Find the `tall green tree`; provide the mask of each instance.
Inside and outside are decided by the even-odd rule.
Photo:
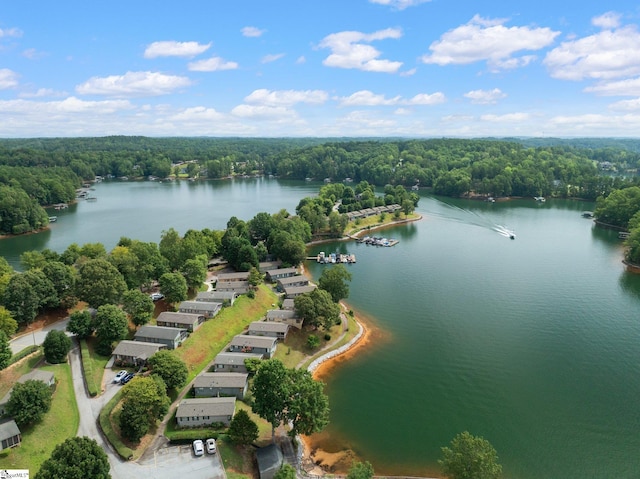
[[[502,473],[502,467],[498,461],[498,456],[496,451],[490,443],[484,438],[471,435],[466,431],[457,435],[451,442],[450,447],[442,447],[442,458],[438,461],[447,477],[454,479],[497,479],[501,477]]]
[[[130,289],[123,294],[122,299],[122,308],[129,316],[132,322],[137,326],[143,325],[149,322],[152,318],[155,307],[153,301],[148,294],[143,293],[137,289]]]
[[[188,287],[185,278],[179,273],[164,273],[159,280],[159,288],[162,294],[164,295],[167,302],[173,304],[178,303],[187,299]]]
[[[66,329],[80,339],[84,339],[92,335],[95,329],[95,325],[91,314],[87,309],[82,311],[76,311],[70,314]]]
[[[259,436],[259,430],[257,425],[249,416],[246,410],[240,409],[235,414],[229,425],[228,433],[231,440],[234,444],[243,445],[251,445]]]
[[[167,412],[171,402],[166,393],[166,385],[160,377],[152,375],[147,377],[136,377],[126,385],[123,391],[123,405],[120,420],[120,428],[125,437],[135,442],[139,441],[147,432],[151,424],[164,416]]]
[[[95,317],[95,331],[99,342],[98,346],[100,354],[110,354],[112,349],[112,344],[127,337],[128,331],[128,321],[125,312],[113,304],[101,305],[97,310]]]
[[[12,355],[12,352],[8,338],[2,329],[0,331],[0,370],[2,370],[9,366]]]
[[[36,318],[41,304],[42,299],[38,291],[34,289],[26,276],[22,273],[16,273],[11,276],[5,290],[3,300],[4,306],[8,309],[15,320],[20,324],[29,324]]]
[[[43,349],[45,358],[48,363],[55,364],[66,362],[67,356],[71,348],[71,340],[63,331],[55,330],[51,330],[47,334],[43,343]]]
[[[323,430],[329,423],[329,402],[328,398],[324,393],[324,383],[313,379],[309,371],[301,369],[290,369],[288,373],[290,381],[290,398],[286,413],[287,420],[292,426],[290,433],[293,437],[298,434],[309,435]]]
[[[42,465],[36,474],[34,479],[84,479],[88,478],[97,479],[111,479],[110,466],[107,455],[100,445],[93,439],[85,437],[70,437],[55,447],[51,455]]]
[[[281,361],[273,359],[269,359],[261,363],[255,375],[251,389],[254,400],[252,407],[253,411],[272,425],[272,440],[275,440],[275,430],[286,417],[286,409],[288,402],[290,392],[288,376],[287,370]]]
[[[52,398],[52,392],[50,387],[42,381],[38,380],[28,380],[23,383],[18,383],[14,385],[8,402],[6,407],[6,411],[9,416],[13,417],[17,424],[21,426],[39,421],[50,410]]]
[[[336,303],[343,299],[347,298],[349,294],[349,283],[353,277],[343,264],[337,264],[323,270],[318,282],[318,287],[328,292]]]
[[[77,295],[79,299],[86,302],[92,307],[97,308],[103,305],[112,304],[118,304],[123,294],[127,289],[127,285],[121,273],[108,260],[101,258],[88,260],[80,266],[78,270],[79,276],[76,285]]]
[[[18,326],[17,322],[13,318],[11,314],[4,306],[0,306],[0,329],[5,333],[7,337],[11,337],[17,330]]]
[[[199,256],[198,258],[187,259],[183,264],[181,271],[186,281],[188,288],[196,290],[201,286],[206,279],[207,275],[207,258],[203,256]]]
[[[183,387],[186,382],[188,371],[186,364],[171,351],[167,350],[160,350],[151,356],[148,361],[152,374],[156,374],[162,378],[167,388],[177,390]]]

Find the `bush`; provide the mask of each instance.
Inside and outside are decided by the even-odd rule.
[[[331,340],[331,335],[328,333],[327,333],[324,335],[324,339],[327,341]]]
[[[10,365],[15,363],[35,352],[37,352],[40,348],[39,346],[33,345],[24,349],[12,356],[10,361]]]
[[[43,348],[46,361],[51,364],[57,364],[66,362],[68,354],[71,348],[71,340],[63,331],[51,330],[47,335],[43,343]]]
[[[307,339],[307,345],[310,349],[314,349],[316,348],[320,345],[320,341],[318,337],[314,335],[310,335]]]
[[[50,410],[52,399],[52,392],[50,387],[42,381],[38,380],[28,380],[23,383],[18,383],[13,387],[6,409],[7,414],[13,417],[17,424],[20,426],[38,421]]]

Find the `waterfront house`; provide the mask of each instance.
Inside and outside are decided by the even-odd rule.
[[[229,344],[229,351],[233,352],[252,353],[263,354],[266,359],[271,358],[275,353],[277,345],[277,339],[263,336],[240,335],[236,335]]]
[[[184,301],[179,304],[178,312],[183,313],[188,313],[201,315],[209,319],[215,317],[222,308],[222,302],[196,301]]]
[[[241,353],[237,352],[233,353],[227,352],[221,352],[214,358],[213,372],[229,372],[246,373],[248,372],[245,364],[245,359],[263,359],[263,355],[258,353]]]
[[[16,423],[13,419],[0,422],[0,451],[18,446],[21,444],[21,433]]]
[[[288,287],[284,289],[285,298],[289,299],[293,299],[298,296],[302,294],[308,293],[313,291],[317,287],[314,285],[308,285],[306,286],[294,286]]]
[[[216,291],[227,292],[233,292],[237,294],[246,294],[251,288],[251,287],[248,281],[237,281],[233,282],[228,282],[218,283],[216,286]]]
[[[239,295],[233,291],[218,291],[214,290],[212,291],[205,291],[197,293],[195,300],[197,301],[206,302],[222,303],[223,307],[228,306],[232,306]]]
[[[35,369],[21,376],[17,381],[19,383],[23,383],[29,380],[34,380],[41,381],[50,387],[55,387],[55,377],[53,373],[48,371],[44,371],[39,369]],[[10,398],[13,387],[0,399],[0,417],[5,415],[6,411],[6,406]]]
[[[294,310],[278,309],[268,310],[265,317],[265,321],[284,323],[291,326],[301,329],[303,324],[303,320],[297,316],[297,314]]]
[[[185,329],[189,332],[193,332],[199,328],[203,324],[206,319],[204,315],[199,314],[163,311],[156,319],[157,326]]]
[[[274,269],[266,271],[266,279],[271,282],[275,282],[280,279],[285,278],[296,276],[298,272],[296,268],[282,268],[280,269]]]
[[[249,272],[234,272],[230,273],[221,273],[217,275],[217,286],[221,283],[231,282],[244,281],[248,281],[249,277]]]
[[[128,364],[137,367],[146,364],[147,360],[156,352],[162,349],[166,349],[166,344],[152,343],[139,341],[123,340],[116,347],[112,353],[115,362],[119,364]]]
[[[157,343],[165,345],[169,349],[176,349],[188,336],[187,330],[180,328],[155,326],[149,325],[144,325],[134,334],[134,340],[149,343]]]
[[[277,280],[277,290],[282,293],[286,288],[293,287],[297,287],[308,286],[309,282],[308,278],[302,275],[298,275],[296,276],[284,277]]]
[[[242,400],[246,394],[248,385],[248,373],[224,372],[204,372],[195,377],[193,388],[195,397],[210,397],[233,396],[240,400]]]
[[[207,398],[183,399],[179,404],[176,411],[176,420],[178,427],[197,427],[221,423],[228,427],[235,413],[236,397],[214,397]]]
[[[283,322],[263,321],[255,321],[250,324],[248,328],[247,334],[254,336],[261,336],[274,337],[284,342],[289,331],[289,325]]]

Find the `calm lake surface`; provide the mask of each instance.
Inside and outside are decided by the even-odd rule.
[[[424,220],[374,233],[401,241],[393,248],[378,248],[345,241],[314,246],[311,252],[334,251],[355,253],[359,262],[348,267],[353,276],[349,305],[365,314],[376,328],[373,344],[336,368],[326,380],[331,406],[331,426],[317,441],[327,451],[352,448],[362,459],[372,461],[377,474],[437,475],[440,449],[462,430],[485,437],[496,447],[508,479],[637,478],[640,470],[640,362],[640,278],[623,271],[621,243],[615,232],[599,229],[579,214],[594,204],[558,200],[540,204],[528,199],[494,204],[438,198],[423,194],[418,210]],[[197,183],[112,182],[96,185],[97,202],[82,202],[60,213],[49,232],[0,241],[0,251],[16,268],[22,251],[47,248],[62,252],[70,243],[102,242],[110,250],[122,236],[158,243],[162,231],[173,227],[182,234],[189,228],[223,229],[231,215],[247,221],[259,212],[294,211],[301,197],[316,195],[320,184],[261,179]],[[500,224],[516,231],[515,241],[500,233]],[[324,267],[311,262],[307,266],[317,279]]]

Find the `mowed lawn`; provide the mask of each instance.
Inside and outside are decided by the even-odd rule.
[[[40,369],[52,372],[55,376],[57,384],[52,400],[52,405],[50,410],[41,421],[35,424],[21,428],[22,436],[22,442],[21,446],[0,453],[0,469],[29,469],[32,478],[38,470],[44,461],[48,459],[55,446],[68,438],[76,435],[79,424],[79,413],[77,407],[69,363],[57,365],[43,365]],[[27,367],[26,373],[34,367],[33,360],[28,360],[24,362]]]
[[[235,335],[241,334],[251,322],[263,319],[267,310],[274,308],[278,301],[278,298],[269,285],[261,284],[257,290],[253,299],[243,295],[235,301],[234,305],[223,309],[217,316],[207,321],[184,342],[181,347],[175,350],[176,355],[185,362],[189,370],[187,383],[203,370],[208,363],[228,344]]]

